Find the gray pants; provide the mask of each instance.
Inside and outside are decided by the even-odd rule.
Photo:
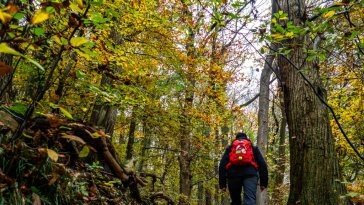
[[[244,205],[256,205],[256,193],[258,181],[258,176],[252,176],[250,177],[244,177],[246,178],[240,177],[228,178],[228,187],[230,195],[231,201],[231,205],[240,205],[242,204],[241,193],[243,188],[244,190],[244,200],[243,198]]]

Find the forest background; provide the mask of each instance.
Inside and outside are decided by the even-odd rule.
[[[139,175],[152,176],[153,181],[140,190],[143,196],[149,193],[163,193],[166,199],[185,204],[228,204],[228,197],[217,188],[217,166],[224,149],[239,131],[244,131],[259,146],[269,165],[270,181],[267,193],[259,194],[259,203],[287,204],[326,204],[354,202],[363,204],[364,100],[364,41],[364,0],[324,1],[247,1],[237,0],[125,1],[79,0],[49,1],[1,0],[0,5],[0,89],[1,113],[0,126],[12,127],[11,132],[1,132],[1,161],[0,178],[5,185],[1,188],[2,204],[10,201],[51,204],[65,204],[76,198],[92,204],[91,189],[86,182],[75,182],[68,197],[63,196],[60,184],[54,191],[59,194],[55,198],[42,186],[21,189],[21,183],[28,171],[23,164],[30,163],[22,152],[16,152],[21,160],[14,173],[9,167],[13,162],[5,157],[8,150],[13,150],[19,140],[36,138],[37,134],[27,131],[31,123],[43,118],[52,119],[56,116],[70,122],[80,122],[102,129],[93,137],[110,139],[123,166]],[[80,144],[78,157],[96,170],[101,166],[90,158],[94,148],[78,136],[67,137],[68,141]],[[48,154],[43,164],[32,167],[51,167],[65,154],[59,149],[48,144],[41,144]],[[60,180],[52,167],[49,173],[43,173],[49,187],[55,186]],[[18,185],[10,189],[6,176],[14,178]],[[17,122],[5,118],[9,112]]]

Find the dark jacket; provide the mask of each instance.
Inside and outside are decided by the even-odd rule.
[[[266,163],[258,148],[259,147],[253,146],[254,157],[257,163],[259,167],[257,171],[253,166],[249,165],[239,166],[231,166],[227,171],[226,168],[227,163],[228,165],[229,159],[229,154],[231,149],[231,145],[229,145],[225,150],[225,151],[221,159],[219,166],[219,187],[222,188],[226,188],[227,178],[242,177],[257,176],[259,171],[260,185],[261,186],[267,187],[268,183],[268,172]]]

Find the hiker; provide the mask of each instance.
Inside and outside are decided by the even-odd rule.
[[[256,193],[258,184],[258,180],[260,177],[260,188],[262,192],[268,186],[268,172],[266,163],[258,148],[258,147],[252,145],[251,141],[247,137],[245,133],[240,132],[236,136],[236,138],[231,145],[226,148],[219,165],[219,188],[226,192],[226,185],[228,185],[228,189],[229,191],[232,205],[241,205],[242,201],[241,197],[242,187],[244,190],[244,200],[243,198],[244,205],[256,205]]]

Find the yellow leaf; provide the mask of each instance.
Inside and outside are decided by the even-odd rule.
[[[83,11],[81,10],[79,5],[75,3],[71,3],[70,6],[69,6],[72,11],[77,13],[81,13]]]
[[[102,136],[97,132],[93,132],[95,133],[92,133],[92,137],[94,138],[98,138]]]
[[[271,37],[276,40],[280,40],[284,39],[284,36],[281,34],[277,33],[275,34],[271,34]]]
[[[84,140],[81,138],[77,136],[73,135],[63,135],[62,138],[69,139],[69,140],[78,142],[82,144],[86,144]]]
[[[82,57],[83,57],[87,60],[92,60],[92,58],[87,54],[77,49],[75,49],[76,53]]]
[[[49,158],[54,161],[56,162],[58,159],[58,153],[53,150],[49,149],[47,149],[47,153]]]
[[[39,10],[37,10],[31,20],[32,24],[37,24],[42,22],[48,19],[49,17],[49,13],[48,13],[45,11],[41,9]]]
[[[12,15],[9,15],[11,14],[5,12],[2,10],[0,10],[0,19],[3,24],[5,24],[11,20],[12,19]]]
[[[55,35],[50,38],[53,39],[57,44],[62,45],[62,43],[60,39],[57,35]]]
[[[73,119],[72,115],[65,109],[61,107],[59,107],[60,110],[65,117],[69,119]]]
[[[336,12],[332,10],[328,12],[323,15],[324,18],[329,18],[335,15],[336,13]]]
[[[10,47],[5,43],[1,43],[0,46],[0,53],[4,53],[8,54],[17,55],[17,56],[21,55],[20,53]]]
[[[89,147],[85,145],[84,147],[83,145],[83,147],[79,154],[79,157],[84,158],[82,157],[87,157],[90,151]]]
[[[76,0],[77,3],[80,9],[81,8],[82,9],[84,7],[83,2],[83,0]]]
[[[88,40],[86,38],[82,37],[75,37],[71,39],[70,42],[73,47],[78,47],[88,42]]]
[[[284,35],[289,38],[293,38],[294,37],[294,33],[292,32],[288,32]]]

